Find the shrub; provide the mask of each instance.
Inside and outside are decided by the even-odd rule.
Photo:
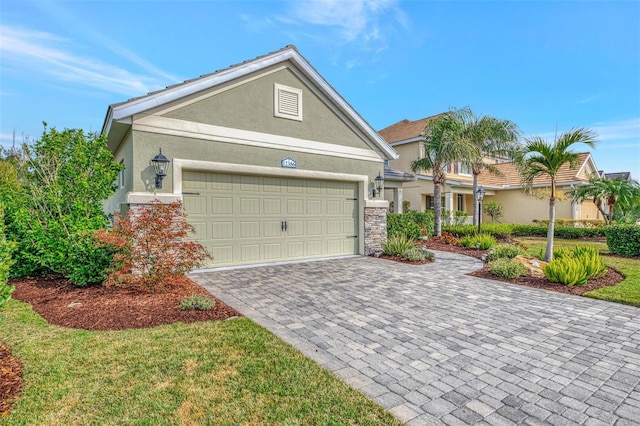
[[[68,277],[72,282],[78,286],[85,286],[89,285],[100,284],[104,282],[112,265],[113,259],[115,252],[114,248],[106,246],[97,240],[95,233],[84,232],[77,234],[75,240],[70,243]]]
[[[436,257],[434,253],[423,248],[415,247],[408,250],[401,255],[404,260],[415,262],[416,261],[422,261],[427,259],[432,260]]]
[[[527,270],[525,266],[521,263],[513,259],[505,258],[499,258],[488,263],[489,267],[492,274],[501,278],[512,279],[522,276],[527,275]]]
[[[570,256],[552,260],[546,265],[543,270],[545,277],[551,281],[561,283],[570,286],[578,285],[579,286],[586,284],[588,277],[587,270],[580,260]]]
[[[574,248],[572,255],[575,259],[581,262],[586,271],[588,279],[595,279],[603,277],[606,274],[607,270],[603,260],[600,255],[598,250],[592,246],[579,246]]]
[[[211,298],[205,296],[199,295],[192,295],[182,300],[180,304],[180,310],[193,310],[208,311],[212,309],[215,305],[215,300]]]
[[[486,250],[496,245],[496,239],[491,235],[483,233],[471,236],[466,236],[460,239],[459,243],[461,246],[479,249],[482,250]]]
[[[1,228],[0,230],[0,307],[1,307],[10,300],[12,294],[15,289],[16,288],[7,284],[10,269],[13,263],[12,254],[16,247],[16,243],[7,241]]]
[[[157,200],[148,205],[140,207],[137,212],[130,210],[125,217],[116,216],[116,221],[112,231],[102,230],[95,234],[98,240],[115,251],[113,268],[105,281],[107,285],[130,284],[151,290],[178,279],[190,270],[202,265],[206,258],[210,258],[210,254],[197,242],[185,240],[189,232],[194,232],[194,228],[186,222],[186,216],[179,201],[164,205]]]
[[[406,252],[416,247],[415,246],[414,240],[403,235],[396,235],[388,238],[382,245],[382,249],[385,254],[392,256],[402,256]]]
[[[389,213],[387,216],[387,236],[390,237],[402,235],[412,239],[417,239],[423,236],[428,236],[433,234],[433,211],[418,212],[414,211],[410,211],[406,213]]]
[[[604,228],[607,243],[610,253],[626,257],[636,257],[640,256],[640,225],[617,225]]]
[[[510,237],[512,234],[512,225],[508,224],[490,224],[482,224],[482,233],[490,234],[499,239],[504,239]],[[477,234],[477,227],[472,225],[463,225],[461,226],[443,226],[443,231],[449,232],[456,237],[460,238],[466,235],[473,235]]]
[[[466,223],[468,215],[465,211],[457,211],[459,210],[454,211],[444,210],[442,216],[443,226],[447,225],[460,226],[464,225]]]
[[[446,244],[451,245],[457,245],[459,244],[459,240],[452,235],[451,233],[447,232],[443,232],[441,236],[439,237],[438,237],[440,241]]]
[[[519,247],[515,245],[511,244],[498,244],[488,253],[487,260],[492,261],[504,258],[508,259],[512,259],[519,255],[523,253],[523,250]]]
[[[503,208],[502,204],[496,201],[491,200],[485,202],[483,206],[484,212],[489,215],[492,219],[492,224],[496,220],[503,216]]]
[[[558,248],[553,251],[553,257],[554,259],[561,258],[569,256],[572,256],[572,251],[568,248]]]

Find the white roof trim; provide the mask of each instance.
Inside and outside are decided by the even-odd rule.
[[[398,141],[390,143],[390,144],[392,147],[394,146],[406,144],[415,142],[419,142],[422,138],[421,136],[416,136],[418,137],[415,137]]]
[[[598,173],[598,169],[592,156],[591,153],[587,153],[587,158],[583,162],[579,168],[576,173],[577,177],[583,170],[588,162],[591,162],[593,168],[596,172],[594,173]]]
[[[103,133],[108,133],[113,122],[168,103],[246,75],[288,60],[292,61],[304,71],[348,116],[381,150],[390,159],[398,159],[398,154],[324,79],[294,48],[287,48],[261,58],[255,59],[205,77],[186,83],[118,105],[114,107],[110,106],[103,129]]]

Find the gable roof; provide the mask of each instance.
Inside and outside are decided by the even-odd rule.
[[[605,178],[612,180],[624,180],[628,181],[631,180],[630,172],[617,172],[615,173],[601,173],[601,175]]]
[[[490,186],[505,187],[503,186],[518,187],[522,186],[522,181],[518,170],[513,162],[506,163],[495,164],[493,166],[501,172],[500,176],[494,175],[485,170],[479,175],[478,180],[479,184]],[[572,170],[567,163],[561,167],[558,173],[556,180],[557,184],[576,182],[582,182],[587,181],[580,174],[588,162],[591,162],[594,170],[597,170],[590,153],[579,153],[579,157],[578,166]],[[545,186],[550,184],[550,179],[546,177],[541,177],[534,179],[533,186]]]
[[[133,98],[123,102],[113,104],[109,106],[102,129],[102,133],[110,134],[113,126],[119,123],[129,124],[132,116],[210,88],[264,69],[273,65],[289,61],[322,91],[368,139],[367,143],[380,150],[387,159],[397,159],[398,155],[392,147],[357,113],[297,50],[296,46],[288,45],[281,49],[226,68],[155,91],[143,96]]]
[[[421,138],[427,121],[440,116],[441,114],[435,115],[412,121],[405,119],[391,125],[377,132],[392,146],[415,141]]]

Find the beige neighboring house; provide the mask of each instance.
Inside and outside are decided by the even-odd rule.
[[[515,223],[530,224],[534,219],[542,220],[548,218],[548,196],[543,198],[551,183],[544,179],[537,179],[533,184],[535,196],[525,194],[518,172],[513,163],[498,159],[487,159],[501,172],[501,176],[495,176],[485,171],[479,176],[479,183],[486,191],[484,201],[497,201],[503,205],[504,216],[498,220],[503,223]],[[410,163],[423,156],[424,152],[421,142],[426,120],[437,117],[433,116],[413,121],[405,119],[379,131],[380,135],[396,150],[400,158],[389,161],[388,166],[401,172],[412,173]],[[467,222],[471,224],[471,217],[475,200],[473,192],[473,177],[470,170],[461,163],[449,164],[446,182],[443,186],[443,195],[442,206],[449,212],[460,211],[468,215]],[[433,208],[433,183],[431,175],[417,173],[416,180],[403,183],[403,199],[410,202],[410,209],[422,211]],[[563,193],[569,191],[572,187],[586,183],[590,175],[599,172],[590,153],[581,153],[578,166],[572,170],[566,164],[560,171],[557,181],[557,189]],[[561,219],[592,220],[602,218],[593,202],[587,201],[580,204],[574,203],[568,197],[556,203],[556,218]],[[395,195],[389,189],[384,194],[387,200],[393,200]],[[491,218],[483,213],[483,222],[490,222]]]
[[[397,158],[396,152],[335,90],[292,45],[280,50],[125,102],[109,106],[103,128],[115,160],[126,166],[119,179],[119,189],[105,204],[106,213],[135,209],[156,199],[162,202],[182,201],[190,222],[196,229],[195,240],[200,241],[213,256],[208,267],[243,265],[351,255],[365,255],[378,250],[386,236],[386,215],[389,205],[381,196],[373,197],[377,176],[383,173],[385,161]],[[156,187],[156,174],[150,162],[161,150],[170,162],[161,188]]]

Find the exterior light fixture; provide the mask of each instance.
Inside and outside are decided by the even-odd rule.
[[[377,197],[376,196],[380,197],[382,193],[383,187],[384,177],[383,177],[380,172],[377,177],[375,179],[375,186],[372,192],[373,199]]]
[[[476,199],[478,203],[478,233],[481,233],[482,215],[482,204],[484,197],[486,191],[484,190],[482,186],[480,186],[476,192]]]
[[[159,153],[150,161],[153,166],[155,171],[155,189],[162,189],[162,179],[166,176],[167,172],[168,164],[171,162],[162,154],[161,147]]]

